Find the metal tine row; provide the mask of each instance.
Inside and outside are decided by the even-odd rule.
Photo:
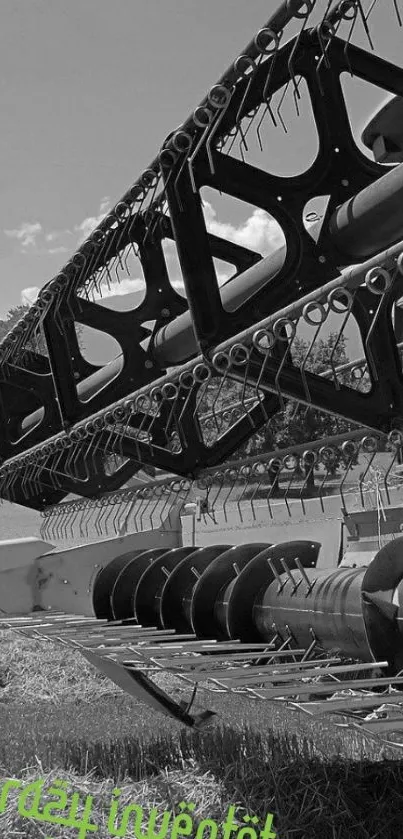
[[[162,652],[163,657],[158,659],[160,664],[168,669],[172,667],[176,670],[191,672],[195,670],[211,669],[212,665],[217,665],[217,671],[223,665],[227,666],[235,662],[255,662],[261,659],[266,660],[268,654],[275,659],[275,648],[269,645],[262,650],[250,651],[249,645],[241,644],[243,652],[226,651],[218,656],[214,650],[214,657],[211,656],[211,649],[194,652],[192,651],[189,655],[185,652],[178,656],[167,656]],[[206,652],[208,652],[208,659],[206,659]]]
[[[206,680],[210,678],[219,679],[224,684],[229,680],[237,679],[240,683],[255,678],[258,682],[261,675],[268,678],[272,678],[277,682],[277,674],[281,682],[280,673],[286,680],[304,678],[310,675],[310,671],[316,666],[316,672],[330,672],[329,668],[334,664],[341,664],[337,658],[320,661],[292,661],[288,662],[276,661],[276,656],[270,656],[270,660],[260,665],[247,664],[247,666],[233,667],[227,662],[222,662],[228,665],[224,668],[211,666],[211,663],[205,662],[203,667],[187,667],[188,671],[195,674],[193,677],[196,682]],[[281,654],[277,657],[281,659]]]
[[[137,644],[141,645],[141,655],[151,654],[155,659],[156,653],[162,654],[165,662],[167,653],[175,658],[175,654],[181,658],[189,653],[199,656],[209,654],[209,667],[212,663],[211,652],[230,658],[235,653],[238,660],[245,656],[255,659],[270,654],[270,660],[274,661],[278,656],[284,657],[291,656],[295,659],[304,654],[305,650],[274,650],[269,642],[255,643],[242,643],[238,641],[220,642],[213,639],[198,640],[193,633],[177,633],[173,630],[163,630],[120,621],[111,622],[91,617],[73,615],[69,616],[62,613],[47,612],[45,616],[41,618],[34,616],[11,617],[1,621],[1,626],[23,633],[32,637],[65,638],[68,642],[77,643],[85,642],[87,646],[105,647],[106,651],[120,639],[123,644],[129,640],[131,653],[137,650]],[[152,639],[151,644],[144,646],[144,641],[148,638]],[[214,662],[219,660],[214,657]]]
[[[348,673],[358,673],[387,666],[387,662],[377,663],[345,665],[335,659],[336,665],[328,664],[322,665],[316,661],[302,662],[295,664],[281,664],[257,666],[250,666],[242,668],[229,668],[219,676],[222,683],[236,679],[241,686],[247,682],[271,680],[277,684],[287,683],[291,681],[297,683],[308,678],[313,680],[322,678],[330,675],[336,677]],[[211,670],[206,673],[202,672],[194,677],[196,681],[209,677],[207,673],[211,672],[216,678],[216,671]],[[335,685],[333,683],[333,692]]]
[[[236,510],[242,522],[244,512],[256,519],[259,507],[266,503],[270,516],[274,517],[273,501],[285,503],[290,516],[292,512],[289,502],[292,498],[300,503],[304,514],[306,510],[304,495],[318,499],[324,512],[326,496],[335,492],[341,495],[346,510],[350,506],[346,494],[357,496],[363,509],[375,499],[376,504],[390,504],[391,490],[400,485],[401,477],[397,467],[402,460],[403,436],[397,429],[387,436],[383,434],[365,434],[359,430],[351,433],[273,451],[260,456],[245,458],[224,468],[206,470],[194,481],[179,479],[148,483],[138,489],[121,490],[97,500],[89,499],[70,501],[47,509],[42,515],[41,536],[52,540],[75,536],[74,523],[79,523],[79,535],[118,535],[129,532],[139,532],[146,521],[152,525],[172,524],[170,513],[184,506],[189,499],[205,496],[205,504],[200,509],[200,514],[206,522],[208,516],[220,511],[226,520]],[[358,465],[361,469],[358,481],[352,472]],[[317,469],[322,469],[322,476],[314,474]],[[92,532],[90,528],[91,516],[94,520]],[[379,456],[383,467],[377,466]],[[106,513],[110,520],[101,519]],[[154,520],[158,508],[158,521]],[[385,458],[390,461],[385,467]]]
[[[229,668],[218,675],[218,671],[213,670],[192,674],[192,678],[196,683],[210,678],[220,682],[223,686],[228,685],[242,687],[256,683],[270,682],[274,685],[283,685],[288,689],[288,685],[297,693],[301,684],[303,687],[307,684],[306,680],[309,679],[311,692],[316,691],[316,686],[324,683],[316,680],[332,675],[337,681],[337,676],[346,673],[359,673],[378,666],[371,664],[369,669],[366,664],[344,665],[339,662],[334,666],[330,664],[323,667],[316,666],[315,660],[309,662],[301,662],[301,667],[293,667],[289,665],[276,664],[275,666],[252,666],[240,668]],[[336,687],[335,682],[330,682],[330,693],[334,693]]]
[[[166,671],[189,687],[240,694],[259,700],[286,701],[289,707],[304,711],[312,716],[339,714],[349,718],[346,725],[356,725],[375,732],[398,731],[402,729],[402,718],[389,715],[403,704],[403,695],[399,697],[387,678],[380,677],[339,681],[339,677],[351,673],[357,674],[387,667],[387,662],[343,664],[336,658],[305,660],[305,650],[279,650],[270,654],[267,662],[268,645],[243,645],[212,642],[195,643],[188,641],[176,644],[177,656],[166,657],[167,643],[162,638],[162,644],[155,646],[125,645],[123,641],[115,646],[109,643],[93,645],[89,638],[69,637],[61,623],[64,619],[66,627],[72,627],[74,620],[79,627],[95,623],[91,618],[52,613],[51,618],[55,629],[62,627],[62,634],[49,634],[35,628],[27,629],[27,619],[12,618],[1,624],[6,628],[12,628],[21,634],[50,641],[54,640],[78,652],[92,649],[98,656],[111,658],[129,670],[144,671],[149,677]],[[253,646],[254,652],[245,652],[244,667],[231,666],[231,654],[241,646],[249,649]],[[217,659],[205,658],[202,653],[222,649],[222,655]],[[184,660],[184,654],[192,647],[197,649],[197,658]],[[305,701],[304,697],[312,694],[323,695],[324,700]],[[378,689],[384,687],[386,692],[381,696],[368,693],[369,689]],[[264,665],[249,663],[266,653]],[[403,678],[394,677],[394,685],[403,683]],[[382,709],[382,719],[377,718],[376,708]],[[343,698],[337,697],[337,685],[343,692]],[[373,713],[369,716],[362,716],[368,709]],[[287,654],[292,660],[288,662],[283,661]],[[224,663],[227,669],[223,672],[220,668]],[[323,683],[324,677],[331,680]],[[151,627],[150,638],[154,634]],[[241,654],[236,653],[237,661]],[[124,660],[130,654],[130,660]]]
[[[296,695],[300,696],[313,694],[318,695],[333,695],[336,691],[336,682],[330,681],[326,683],[310,682],[300,683],[297,685],[282,685],[278,687],[259,688],[259,693],[261,698],[268,699],[283,698],[291,697]],[[338,681],[339,689],[344,691],[351,690],[366,690],[372,688],[388,687],[390,684],[390,677],[377,677],[373,678],[363,678]],[[403,677],[393,677],[393,684],[403,685]]]
[[[215,472],[211,470],[198,479],[197,486],[206,491],[209,505],[209,512],[222,511],[226,520],[236,504],[242,522],[241,501],[249,494],[248,502],[254,518],[256,518],[255,506],[257,497],[266,502],[272,517],[271,501],[273,497],[286,504],[289,514],[291,514],[288,498],[291,488],[295,489],[294,497],[301,502],[303,512],[305,513],[303,493],[309,478],[315,469],[322,467],[325,472],[319,485],[309,491],[309,497],[318,499],[324,512],[324,498],[335,491],[341,494],[346,510],[349,505],[344,493],[346,481],[353,468],[359,463],[363,469],[357,484],[355,478],[349,489],[350,494],[359,491],[361,504],[364,508],[369,494],[373,488],[374,460],[378,453],[383,454],[386,442],[389,453],[390,464],[378,482],[380,496],[385,492],[385,502],[390,503],[390,489],[400,481],[399,476],[393,473],[393,467],[402,455],[402,437],[399,431],[391,432],[388,439],[382,435],[365,435],[361,431],[311,443],[269,453],[262,458],[249,458],[234,463],[227,469]],[[336,484],[331,475],[336,467],[343,473]],[[234,493],[232,509],[227,508]]]
[[[359,695],[353,693],[337,698],[310,701],[299,704],[295,703],[297,708],[303,710],[308,714],[314,716],[323,716],[331,713],[347,715],[352,713],[357,719],[357,715],[387,704],[392,706],[399,707],[403,705],[403,694],[388,688],[381,695],[372,693],[364,693]]]
[[[221,141],[219,150],[230,155],[235,147],[242,161],[248,160],[248,150],[247,136],[258,117],[256,133],[259,148],[263,153],[263,145],[261,133],[263,122],[269,114],[274,129],[280,125],[284,132],[288,131],[283,113],[286,100],[291,94],[297,116],[300,116],[301,95],[300,91],[301,77],[296,74],[295,60],[304,31],[309,25],[314,25],[318,36],[320,53],[316,66],[316,74],[319,90],[323,91],[321,79],[322,73],[331,69],[330,46],[333,38],[340,35],[345,38],[344,56],[351,75],[353,74],[349,59],[349,47],[353,41],[353,37],[360,23],[366,35],[370,48],[374,49],[369,20],[378,0],[369,0],[368,9],[364,10],[362,0],[324,0],[320,4],[315,0],[308,0],[301,9],[295,10],[294,14],[301,22],[288,62],[289,80],[281,91],[273,91],[271,83],[277,55],[284,32],[278,31],[274,33],[273,43],[267,45],[265,52],[258,57],[257,61],[246,55],[239,56],[237,66],[242,67],[245,76],[250,78],[235,120],[235,126]],[[249,91],[255,75],[265,55],[270,55],[267,77],[264,86],[263,105],[248,111],[247,104]],[[391,0],[399,27],[403,24],[397,0]],[[322,14],[314,16],[315,10]]]
[[[42,514],[41,536],[51,539],[64,539],[78,535],[88,538],[92,535],[100,536],[107,534],[121,535],[130,532],[139,532],[146,526],[152,529],[172,524],[172,509],[180,503],[185,504],[193,485],[185,479],[176,479],[165,482],[146,484],[138,489],[126,489],[107,495],[100,499],[83,499],[65,502],[45,510]],[[110,520],[102,518],[105,512]],[[77,525],[76,531],[73,525]]]
[[[12,500],[14,483],[22,477],[23,490],[27,493],[38,488],[45,471],[52,484],[58,487],[58,477],[71,477],[85,485],[88,479],[88,463],[93,462],[97,451],[121,451],[123,436],[127,433],[130,417],[141,411],[145,422],[153,419],[164,403],[171,405],[167,419],[167,449],[173,452],[180,450],[181,427],[176,408],[182,396],[185,376],[188,390],[196,387],[199,392],[198,408],[207,392],[212,375],[211,365],[197,360],[183,366],[175,373],[123,400],[86,420],[76,424],[68,434],[60,433],[43,444],[34,447],[22,456],[11,458],[2,465],[0,476],[2,494]],[[211,363],[215,375],[231,375],[232,366],[243,367],[244,373],[241,402],[247,413],[246,386],[252,349],[260,354],[262,371],[275,343],[288,341],[275,378],[275,391],[283,406],[289,396],[284,390],[281,378],[286,360],[292,360],[292,349],[300,316],[305,324],[314,328],[314,335],[299,370],[308,407],[311,399],[307,375],[309,360],[321,329],[331,312],[342,316],[342,322],[336,342],[340,340],[350,315],[354,291],[363,279],[367,287],[379,300],[365,348],[365,355],[371,377],[376,379],[377,374],[371,353],[370,338],[392,284],[403,271],[402,244],[398,243],[368,263],[349,270],[347,274],[311,295],[308,302],[300,301],[282,311],[290,313],[280,317],[273,315],[242,335],[242,340],[237,336],[221,345],[214,354]],[[331,358],[331,372],[325,371],[327,377],[332,376],[335,386],[339,386],[342,373]],[[141,427],[131,433],[137,447],[138,461],[143,462],[139,439],[144,432]],[[384,261],[392,264],[392,271],[381,266]],[[143,443],[153,456],[150,438],[148,443]],[[64,459],[64,467],[59,466]]]

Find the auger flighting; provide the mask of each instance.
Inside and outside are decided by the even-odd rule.
[[[367,568],[316,568],[321,544],[305,541],[293,541],[271,545],[261,543],[233,546],[218,545],[198,548],[154,549],[131,556],[117,558],[98,574],[93,590],[93,606],[96,616],[110,621],[136,619],[143,627],[156,626],[163,630],[176,630],[177,634],[195,633],[199,639],[233,640],[251,644],[262,642],[311,651],[315,649],[335,650],[344,657],[369,662],[387,660],[390,674],[400,673],[403,663],[403,567],[401,559],[403,538],[383,546]]]

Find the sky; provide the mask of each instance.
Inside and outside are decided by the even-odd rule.
[[[180,125],[280,3],[273,0],[113,0],[1,0],[0,63],[0,317],[23,301],[34,299],[38,289],[56,275],[96,224],[152,160],[167,134]],[[209,230],[267,253],[282,242],[282,232],[260,210],[223,201],[209,189],[204,195]],[[313,160],[316,135],[309,121],[309,106],[303,111],[308,116],[298,120],[290,103],[288,107],[289,134],[273,129],[269,144],[271,169],[285,175],[305,168]],[[393,0],[378,0],[371,17],[376,31],[376,47],[383,56],[400,64],[402,34],[393,15]],[[352,83],[348,92],[353,124],[360,127],[385,95]],[[130,284],[119,292],[134,290]],[[366,43],[361,31],[358,42]],[[321,9],[325,0],[317,0]]]

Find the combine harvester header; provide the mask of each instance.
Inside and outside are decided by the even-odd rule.
[[[127,691],[191,726],[209,721],[212,710],[191,711],[196,691],[237,692],[253,700],[282,701],[313,714],[336,714],[377,733],[402,731],[403,679],[403,551],[400,466],[403,442],[402,306],[403,294],[403,69],[379,57],[375,52],[377,14],[403,25],[398,2],[347,0],[288,0],[279,7],[183,124],[169,135],[151,163],[53,280],[43,287],[34,305],[0,345],[0,497],[43,513],[43,542],[26,544],[20,560],[0,545],[1,586],[0,607],[11,615],[1,625],[73,646]],[[281,233],[283,245],[268,256],[209,232],[202,198],[206,187],[261,211]],[[240,459],[238,451],[260,431],[268,433],[281,417],[298,423],[302,406],[343,420],[345,430],[320,439]],[[308,169],[289,176],[272,171],[270,134],[287,131],[285,108],[293,110],[294,131],[307,112],[318,141]],[[383,104],[356,138],[344,80],[353,77],[384,92]],[[121,353],[103,367],[88,363],[79,349],[76,325],[98,329],[117,340]],[[112,285],[142,273],[146,297],[136,309],[119,313],[101,304]],[[186,298],[178,293],[166,247],[177,253]],[[314,369],[313,359],[324,338],[332,340],[327,367]],[[353,361],[338,364],[338,352],[348,337],[359,348]],[[160,673],[168,673],[185,698],[180,702],[160,686]],[[232,277],[220,284],[217,259],[232,267]],[[80,544],[54,549],[56,540],[72,538]],[[151,467],[156,477],[147,481],[140,476]],[[344,470],[337,490],[334,474]]]

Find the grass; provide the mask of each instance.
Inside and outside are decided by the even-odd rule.
[[[239,826],[245,813],[256,814],[262,821],[268,812],[274,813],[274,827],[279,839],[399,839],[403,834],[403,767],[401,752],[381,745],[357,732],[346,732],[269,703],[246,703],[238,697],[205,694],[205,704],[221,712],[216,724],[203,732],[192,732],[138,704],[121,692],[75,653],[56,644],[22,639],[11,631],[0,634],[0,778],[16,777],[25,781],[46,777],[46,786],[56,778],[66,779],[74,791],[94,795],[94,822],[99,826],[98,839],[109,837],[106,816],[115,784],[122,789],[122,804],[138,802],[144,809],[146,819],[150,809],[175,811],[180,801],[195,802],[194,827],[203,817],[222,822],[231,804],[236,805]],[[0,817],[0,837],[46,837],[43,825],[18,816],[15,793],[5,814]],[[77,837],[77,831],[52,826],[52,839]]]

